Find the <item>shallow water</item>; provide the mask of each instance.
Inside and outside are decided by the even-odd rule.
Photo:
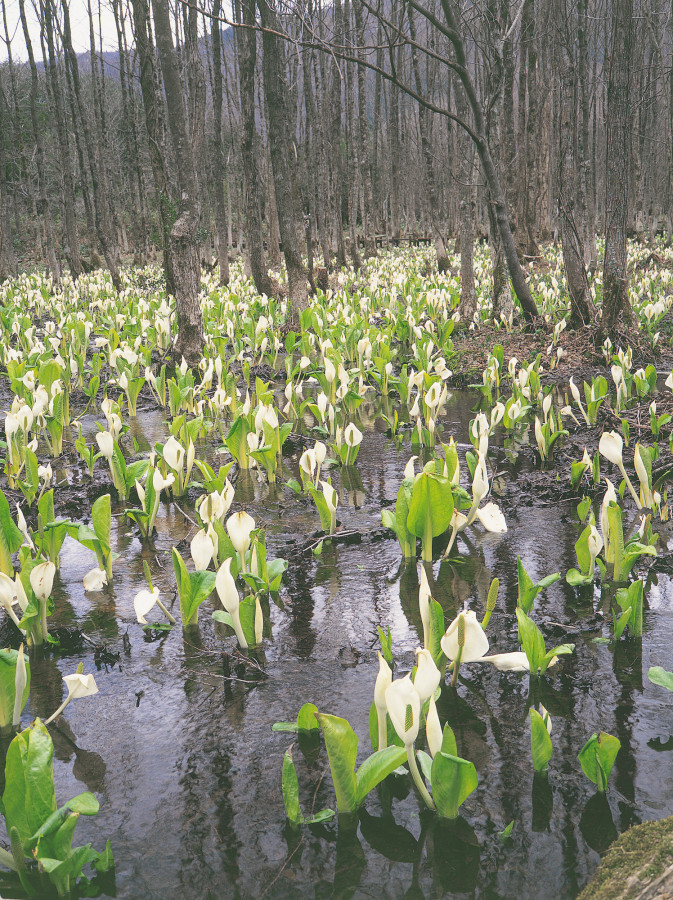
[[[340,499],[337,515],[345,531],[359,533],[350,543],[324,544],[320,557],[305,549],[320,523],[311,499],[297,499],[289,489],[270,500],[267,486],[249,478],[239,480],[236,497],[267,530],[268,556],[290,558],[281,593],[284,611],[271,604],[271,629],[259,658],[266,675],[230,663],[236,641],[212,621],[213,598],[201,606],[198,631],[146,636],[135,620],[132,597],[144,585],[142,558],[147,558],[163,598],[172,598],[174,579],[169,550],[178,540],[191,539],[196,530],[177,504],[163,505],[153,545],[144,549],[132,524],[115,517],[115,583],[98,594],[84,594],[81,578],[96,563],[93,555],[68,538],[62,550],[55,623],[74,624],[120,659],[95,672],[100,695],[73,702],[52,731],[56,748],[55,775],[59,802],[87,788],[96,792],[102,811],[93,819],[80,818],[75,839],[101,849],[109,836],[116,859],[117,898],[405,897],[572,898],[593,874],[608,843],[633,823],[673,814],[673,739],[673,705],[667,692],[646,680],[649,665],[671,666],[673,588],[663,560],[648,592],[642,641],[624,640],[615,648],[592,639],[611,635],[611,616],[598,588],[577,592],[560,580],[537,597],[534,615],[550,646],[572,640],[577,646],[540,684],[537,695],[552,715],[554,752],[547,781],[533,777],[528,722],[529,678],[475,663],[462,668],[458,692],[445,688],[437,707],[456,732],[459,754],[475,763],[480,781],[455,823],[441,823],[423,811],[403,779],[392,779],[368,798],[356,829],[334,823],[292,831],[286,824],[281,791],[281,761],[294,736],[270,730],[274,721],[294,719],[304,701],[349,719],[360,738],[360,761],[370,752],[367,723],[377,669],[377,626],[391,629],[398,675],[410,670],[419,641],[418,575],[413,566],[402,566],[396,537],[381,528],[380,509],[394,501],[410,453],[408,435],[398,449],[365,405],[362,418],[370,420],[350,483],[333,469]],[[502,536],[469,530],[447,561],[433,563],[433,595],[443,606],[448,623],[465,601],[481,615],[491,578],[500,578],[499,603],[488,630],[492,653],[516,649],[517,553],[534,580],[576,564],[573,546],[579,532],[572,501],[506,509],[509,532]],[[78,653],[62,652],[33,664],[33,686],[23,722],[50,715],[62,699],[62,677],[83,660],[86,672],[95,670],[91,645]],[[605,798],[598,795],[582,772],[576,755],[593,731],[616,734],[622,745]],[[306,759],[294,748],[304,812],[335,804],[325,753]],[[452,433],[464,450],[475,394],[455,392],[443,414],[444,440]],[[141,415],[133,430],[141,449],[166,436],[162,412]],[[522,456],[512,463],[495,440],[492,461],[507,483],[514,471],[525,487],[530,466]],[[512,838],[503,844],[496,835],[513,819]],[[664,553],[673,542],[668,526],[660,526]],[[289,476],[298,460],[286,458]],[[93,416],[83,430],[95,431]]]

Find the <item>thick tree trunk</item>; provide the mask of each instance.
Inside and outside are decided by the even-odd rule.
[[[605,246],[603,276],[603,329],[610,334],[619,323],[628,324],[633,320],[628,293],[627,252],[629,161],[631,142],[631,124],[629,110],[632,65],[625,65],[624,60],[632,60],[633,40],[633,0],[614,0],[612,7],[612,31],[608,67],[606,129]]]
[[[204,341],[202,315],[199,301],[200,283],[200,263],[197,240],[199,222],[198,189],[191,143],[188,135],[177,56],[173,44],[168,4],[167,0],[154,0],[153,9],[157,49],[162,72],[167,105],[167,115],[181,190],[179,214],[170,231],[170,247],[176,304],[178,332],[174,345],[175,357],[182,356],[191,367],[201,360]]]
[[[585,257],[584,244],[586,208],[582,202],[582,179],[578,177],[574,150],[577,145],[577,87],[573,62],[574,39],[573,28],[568,19],[568,14],[559,9],[558,23],[556,63],[561,76],[559,95],[560,119],[560,143],[558,161],[558,202],[564,263],[571,306],[573,324],[585,325],[593,321],[594,311],[584,261]]]

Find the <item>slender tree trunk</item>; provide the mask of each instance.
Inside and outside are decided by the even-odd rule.
[[[228,249],[228,237],[226,225],[227,213],[225,206],[224,187],[225,172],[224,153],[222,138],[222,120],[223,86],[221,51],[221,26],[218,20],[221,12],[221,0],[214,0],[211,38],[213,63],[213,120],[214,126],[213,147],[215,223],[216,227],[220,285],[227,285],[230,279]]]
[[[371,160],[369,136],[369,124],[367,116],[366,71],[364,65],[357,65],[358,100],[358,125],[359,151],[362,179],[363,192],[362,201],[362,226],[364,242],[364,253],[365,257],[376,255],[374,201],[371,168]],[[365,34],[363,20],[363,12],[361,0],[354,0],[353,4],[355,20],[356,38],[358,48],[357,53],[360,60],[364,59]]]
[[[474,122],[475,144],[490,193],[494,221],[497,226],[504,256],[515,293],[521,305],[524,316],[528,319],[537,317],[537,308],[530,292],[524,272],[519,261],[514,240],[510,226],[505,198],[497,169],[492,156],[486,132],[483,109],[477,95],[468,67],[465,48],[451,0],[441,0],[441,4],[447,24],[447,32],[456,56],[457,73],[465,91]],[[414,0],[409,0],[410,6],[423,13],[423,8]]]
[[[418,110],[425,189],[429,205],[430,221],[439,272],[443,273],[449,270],[448,252],[439,219],[439,208],[434,170],[434,155],[431,143],[431,121],[429,111],[420,104]],[[417,49],[412,46],[411,53],[412,65],[416,90],[419,95],[424,92]],[[417,39],[413,13],[411,7],[408,10],[409,29],[412,40],[416,43]],[[470,157],[469,162],[470,173],[466,182],[471,178],[472,161]],[[470,227],[466,221],[465,226]]]
[[[6,279],[13,277],[17,274],[17,262],[14,250],[10,208],[10,192],[8,188],[7,174],[9,166],[8,161],[8,148],[13,146],[12,137],[11,111],[1,81],[0,83],[0,284]]]
[[[175,297],[175,289],[170,252],[171,209],[170,186],[162,139],[161,105],[158,94],[158,81],[151,35],[151,25],[146,0],[133,0],[133,23],[139,70],[139,77],[143,102],[144,115],[158,211],[161,225],[162,243],[162,251],[167,292]]]
[[[561,75],[559,95],[560,115],[560,144],[558,160],[558,202],[561,225],[562,248],[568,288],[571,300],[572,319],[574,324],[589,324],[593,319],[593,306],[584,261],[584,235],[586,230],[583,218],[584,209],[577,199],[579,180],[576,175],[575,148],[577,144],[577,110],[576,106],[577,90],[573,60],[574,36],[569,22],[567,6],[562,12],[559,4],[559,16],[556,59],[557,68]]]
[[[38,118],[38,76],[26,17],[24,0],[19,0],[20,15],[29,62],[31,77],[30,100],[30,113],[35,143],[35,154],[38,176],[38,192],[37,211],[42,223],[46,261],[54,279],[56,286],[60,285],[60,267],[56,256],[50,210],[48,200],[46,179],[44,146]]]
[[[47,41],[48,55],[45,65],[51,84],[51,90],[54,101],[54,108],[61,175],[61,183],[63,202],[63,249],[73,278],[77,278],[83,271],[80,255],[78,226],[77,225],[75,203],[75,185],[67,129],[67,125],[62,90],[58,72],[54,38],[52,0],[45,0],[41,7],[41,16]]]
[[[89,123],[89,114],[83,105],[77,57],[72,46],[71,30],[69,9],[67,2],[62,2],[63,24],[62,42],[67,64],[70,74],[73,97],[73,106],[79,117],[79,124],[82,130],[92,187],[93,207],[96,234],[112,279],[113,284],[119,292],[122,288],[118,267],[118,250],[109,219],[108,200],[103,190]]]

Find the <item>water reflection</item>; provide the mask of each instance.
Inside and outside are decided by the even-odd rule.
[[[269,487],[250,472],[238,476],[234,511],[244,505],[267,530],[268,555],[290,558],[282,590],[284,611],[270,608],[260,675],[236,653],[234,637],[211,620],[209,603],[201,607],[198,629],[145,635],[135,621],[131,599],[143,583],[143,558],[167,599],[174,586],[169,549],[194,529],[176,503],[162,503],[154,540],[142,546],[131,526],[115,518],[114,548],[123,553],[112,586],[97,595],[84,595],[80,578],[94,563],[76,546],[65,545],[55,624],[74,624],[121,656],[121,666],[98,675],[101,692],[84,715],[72,706],[54,730],[59,778],[85,784],[101,796],[101,815],[77,827],[97,847],[109,833],[117,860],[117,890],[119,897],[241,897],[330,896],[449,897],[470,895],[537,900],[541,883],[556,897],[573,897],[592,874],[609,839],[634,820],[673,813],[673,782],[660,766],[673,729],[669,697],[653,692],[642,678],[649,660],[670,668],[672,586],[661,563],[656,607],[646,610],[643,641],[622,640],[616,647],[592,644],[592,637],[610,633],[610,595],[595,602],[592,588],[576,591],[559,581],[538,597],[533,614],[549,641],[575,640],[576,651],[536,684],[523,675],[503,674],[487,665],[465,665],[457,689],[444,688],[438,702],[439,715],[454,728],[460,755],[476,763],[480,783],[455,823],[443,823],[422,811],[407,778],[391,776],[367,801],[356,827],[328,826],[293,829],[286,827],[280,783],[283,752],[292,740],[271,731],[271,722],[294,717],[303,701],[313,700],[322,710],[348,716],[360,738],[358,762],[368,754],[367,720],[376,670],[377,625],[392,632],[395,658],[404,673],[423,635],[418,606],[419,563],[403,563],[395,536],[382,535],[380,509],[394,502],[410,447],[386,438],[369,402],[355,416],[365,434],[356,467],[330,471],[340,495],[339,517],[345,530],[357,532],[359,544],[325,540],[320,557],[305,551],[321,525],[311,500]],[[516,649],[517,554],[535,580],[575,564],[573,545],[579,533],[573,503],[539,506],[529,484],[535,471],[525,450],[510,465],[495,440],[494,453],[509,531],[501,536],[465,531],[447,559],[425,567],[432,593],[449,622],[466,601],[481,617],[491,579],[498,577],[501,591],[488,633],[493,653]],[[29,716],[48,716],[64,696],[61,675],[92,655],[90,647],[64,648],[35,662]],[[324,750],[315,736],[300,735],[296,755],[303,809],[334,807],[334,795]],[[623,743],[606,796],[593,795],[576,757],[592,730],[614,733]],[[527,708],[540,701],[552,714],[554,751],[547,780],[533,774]],[[464,453],[475,394],[455,392],[442,419],[444,440],[452,432]],[[148,446],[166,437],[163,410],[134,422],[131,437]],[[503,846],[495,834],[514,819],[513,840]],[[297,453],[285,460],[283,478],[296,473]],[[508,492],[515,473],[521,475],[516,503]],[[214,458],[218,434],[202,448]],[[94,432],[93,417],[85,417],[85,432]]]

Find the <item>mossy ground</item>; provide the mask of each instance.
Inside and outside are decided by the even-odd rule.
[[[592,880],[579,896],[577,900],[656,900],[662,900],[673,897],[673,816],[659,821],[646,822],[628,830],[611,846]]]

